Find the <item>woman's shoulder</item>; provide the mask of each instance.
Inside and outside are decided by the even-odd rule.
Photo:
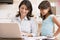
[[[36,23],[36,21],[34,17],[31,17],[30,21],[32,22],[30,23]]]
[[[33,17],[31,17],[30,20],[33,21],[36,19]]]
[[[15,16],[11,18],[13,20],[11,21],[15,21],[19,20],[19,17],[15,17]]]

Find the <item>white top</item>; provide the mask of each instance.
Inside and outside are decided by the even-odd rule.
[[[34,36],[38,35],[37,34],[37,30],[38,26],[34,19],[32,17],[29,21],[27,18],[26,16],[22,21],[21,21],[20,17],[16,17],[12,20],[15,22],[19,24],[20,30],[22,32],[30,33]]]

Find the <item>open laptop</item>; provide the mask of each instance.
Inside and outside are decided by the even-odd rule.
[[[5,38],[20,38],[20,28],[17,23],[0,23],[0,37]]]

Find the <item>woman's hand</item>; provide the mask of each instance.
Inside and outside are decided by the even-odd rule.
[[[21,34],[22,36],[33,37],[33,35],[29,33],[21,32]]]
[[[27,34],[28,37],[33,37],[33,35],[28,33]]]

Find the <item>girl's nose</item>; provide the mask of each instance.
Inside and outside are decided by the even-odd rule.
[[[21,11],[25,12],[27,10],[24,9]]]

